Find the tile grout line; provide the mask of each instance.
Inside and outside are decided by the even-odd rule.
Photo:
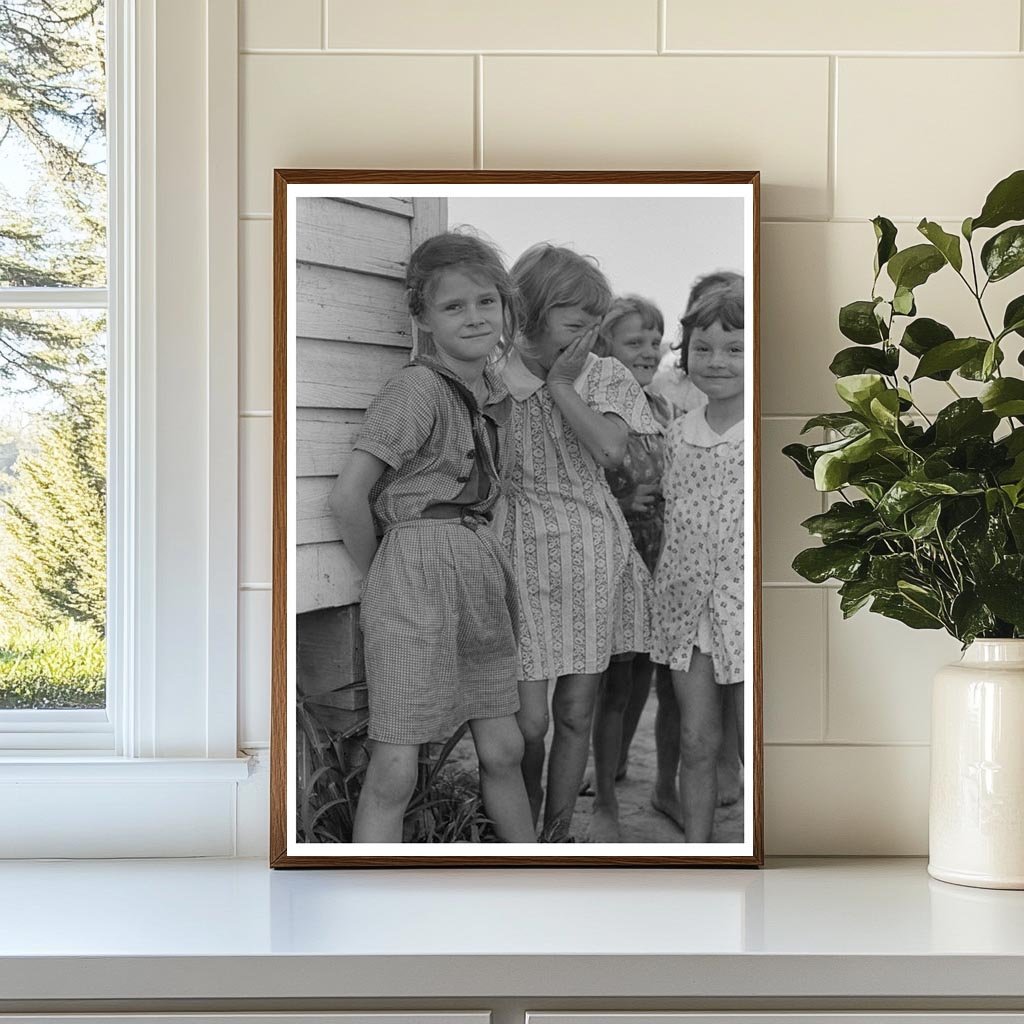
[[[834,221],[836,209],[836,190],[838,155],[838,82],[839,77],[838,58],[830,55],[829,62],[828,103],[827,174],[827,182],[829,221]]]
[[[1021,0],[1020,9],[1018,13],[1019,27],[1019,47],[1022,52],[1024,52],[1024,0]]]
[[[321,51],[325,51],[328,49],[329,33],[328,22],[329,14],[328,10],[329,0],[322,0],[321,5]]]
[[[568,57],[667,57],[754,58],[769,61],[780,59],[817,59],[833,57],[884,60],[932,59],[1001,60],[1020,57],[1020,50],[980,51],[871,51],[785,50],[663,50],[642,48],[617,50],[611,49],[447,49],[328,47],[240,47],[239,54],[250,56],[275,55],[384,56],[471,56],[481,54],[486,56],[563,58]]]
[[[667,4],[668,0],[657,0],[657,35],[656,46],[658,55],[663,55],[667,49]]]
[[[474,167],[481,170],[484,166],[483,114],[484,66],[484,58],[482,54],[476,54],[474,58],[474,108],[473,112],[474,122],[473,128],[474,134]]]
[[[821,650],[822,657],[820,687],[821,702],[820,721],[820,734],[822,743],[827,743],[830,727],[829,654],[830,656],[829,633],[828,602],[830,598],[830,590],[823,588],[821,593],[822,617]]]

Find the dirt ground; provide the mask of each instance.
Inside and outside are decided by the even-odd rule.
[[[654,726],[657,703],[656,695],[652,692],[646,705],[631,746],[626,778],[618,783],[617,793],[620,809],[621,841],[625,843],[677,843],[685,841],[682,831],[670,819],[652,808],[650,798],[656,773]],[[718,808],[715,815],[714,843],[738,843],[743,841],[743,796],[739,801],[729,806]],[[593,798],[592,794],[579,797],[570,833],[576,842],[587,842]],[[454,756],[459,762],[475,764],[475,754],[469,736],[459,744]],[[587,777],[592,779],[592,762],[588,762]]]

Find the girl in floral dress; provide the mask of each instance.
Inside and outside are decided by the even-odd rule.
[[[660,486],[664,462],[664,431],[677,413],[670,400],[650,389],[658,365],[665,320],[655,304],[635,294],[616,298],[600,327],[599,352],[621,361],[644,390],[651,413],[660,428],[657,433],[630,433],[622,466],[606,471],[613,494],[620,503],[635,546],[648,569],[653,573],[662,542],[664,507]],[[614,783],[625,774],[628,749],[651,688],[652,664],[646,651],[615,654],[599,688],[593,731],[595,797],[590,837],[596,841],[619,842],[618,806]],[[679,743],[671,751],[671,790],[674,795]],[[658,666],[668,684],[668,670]]]
[[[658,429],[641,388],[621,362],[592,355],[599,324],[612,299],[607,281],[593,262],[567,249],[541,243],[525,251],[511,270],[521,301],[521,330],[501,372],[513,399],[510,458],[495,524],[514,569],[519,589],[521,678],[519,724],[524,737],[523,776],[535,819],[544,801],[544,837],[555,840],[566,838],[587,759],[594,703],[600,678],[614,653],[648,649],[651,577],[634,547],[623,515],[609,488],[604,470],[622,463],[629,432],[655,433]],[[548,694],[551,680],[555,681],[551,702],[555,728],[548,761],[546,803],[542,786],[546,736],[550,721]]]
[[[744,745],[744,283],[740,274],[729,274],[692,301],[682,319],[681,363],[690,378],[708,397],[708,404],[674,421],[667,432],[663,486],[666,504],[665,543],[656,571],[652,659],[669,666],[680,711],[681,761],[679,780],[683,825],[687,843],[710,842],[717,796],[716,760],[723,741],[722,705],[735,723],[741,751]]]

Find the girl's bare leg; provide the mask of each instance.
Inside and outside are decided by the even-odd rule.
[[[629,749],[650,694],[652,677],[652,664],[648,655],[644,653],[636,653],[633,663],[632,682],[628,703],[624,714],[619,759],[615,776],[617,782],[626,776]]]
[[[519,681],[520,708],[516,715],[516,721],[524,740],[524,750],[521,769],[526,792],[531,810],[533,825],[537,823],[544,797],[542,781],[545,756],[545,741],[550,722],[548,702],[548,680]]]
[[[742,757],[740,741],[730,694],[732,686],[720,686],[722,707],[723,740],[716,767],[717,777],[717,806],[726,806],[735,803],[740,797],[742,786]]]
[[[593,712],[601,673],[564,675],[557,680],[553,697],[553,709],[555,728],[548,765],[548,790],[544,816],[544,829],[546,834],[564,838],[568,831],[587,761]]]
[[[358,804],[353,829],[353,843],[402,843],[404,815],[415,788],[419,746],[393,744],[374,741],[371,747],[370,758]]]
[[[651,801],[653,807],[673,820],[679,828],[683,829],[683,820],[678,788],[678,777],[680,762],[680,712],[669,670],[665,665],[654,665],[658,705],[655,722],[656,762],[656,779]]]
[[[717,794],[716,763],[722,740],[722,705],[710,657],[694,649],[689,671],[672,670],[672,679],[681,714],[681,748],[680,793],[686,841],[690,843],[706,843],[711,841]]]
[[[480,770],[481,794],[485,811],[494,823],[498,837],[504,842],[519,843],[533,843],[536,839],[530,805],[525,790],[521,766],[524,749],[524,740],[514,717],[510,716],[470,721],[470,727],[475,743]]]
[[[593,731],[595,800],[590,828],[590,839],[595,842],[620,842],[618,815],[619,811],[615,788],[615,778],[620,758],[620,751],[623,738],[624,716],[629,702],[633,679],[633,657],[613,660],[599,683],[594,716]]]

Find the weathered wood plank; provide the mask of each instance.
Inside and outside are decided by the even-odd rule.
[[[361,196],[348,196],[344,197],[330,197],[331,201],[344,203],[383,211],[406,217],[411,219],[414,215],[413,208],[413,202],[412,198]]]
[[[349,605],[344,607],[324,609],[299,615],[296,621],[296,651],[297,689],[301,695],[322,695],[331,706],[352,710],[366,705],[357,701],[354,694],[339,704],[335,690],[365,680],[361,631],[359,627],[359,605]]]
[[[403,347],[411,347],[411,326],[406,304],[404,284],[394,280],[307,263],[298,263],[296,270],[296,331],[298,336],[304,337]]]
[[[340,472],[358,434],[364,418],[362,410],[346,410],[298,408],[296,412],[296,434],[297,476],[335,476]]]
[[[296,566],[297,588],[296,601],[298,613],[352,604],[359,601],[362,576],[342,544],[337,542],[328,544],[299,545],[296,550]]]
[[[448,222],[447,198],[416,197],[412,200],[414,212],[411,239],[411,251],[427,238],[447,230]]]
[[[365,409],[388,379],[396,374],[409,361],[410,353],[404,349],[390,347],[299,338],[297,342],[296,365],[296,402],[297,406],[344,409]]]
[[[296,544],[301,545],[334,541],[340,541],[341,536],[336,519],[327,504],[327,500],[336,478],[335,476],[300,478],[296,480]]]
[[[410,220],[389,213],[316,197],[304,197],[296,200],[296,260],[303,261],[404,280],[407,260],[410,252]]]

